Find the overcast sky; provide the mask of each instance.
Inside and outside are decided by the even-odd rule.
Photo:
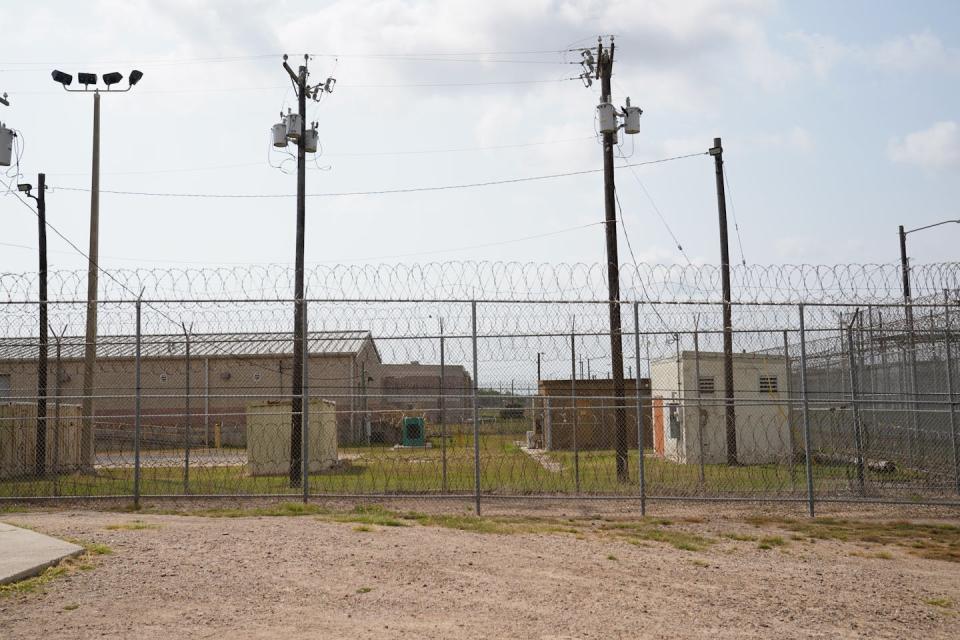
[[[732,258],[754,264],[892,262],[898,259],[896,228],[960,217],[960,26],[956,2],[781,2],[760,0],[494,1],[172,1],[28,2],[0,1],[5,43],[0,58],[0,92],[9,92],[11,107],[0,107],[0,120],[22,133],[21,182],[48,173],[48,220],[85,250],[90,194],[59,187],[89,188],[92,97],[64,92],[49,77],[55,67],[70,73],[142,70],[145,77],[131,92],[102,99],[102,188],[106,190],[217,194],[293,194],[296,186],[293,164],[269,149],[269,128],[295,100],[279,57],[286,51],[295,65],[309,51],[311,80],[337,79],[336,91],[310,107],[310,119],[318,121],[323,154],[309,164],[307,193],[355,192],[470,183],[600,168],[602,159],[593,124],[598,91],[579,82],[576,47],[595,45],[597,33],[616,34],[614,101],[621,105],[627,96],[644,109],[641,134],[624,138],[620,164],[704,151],[722,135],[740,247],[731,216]],[[379,263],[476,260],[595,263],[603,260],[603,227],[587,225],[603,219],[602,175],[597,173],[558,179],[437,192],[307,199],[307,263]],[[103,194],[101,208],[101,263],[107,267],[292,263],[296,200],[168,198]],[[713,159],[704,156],[616,172],[625,226],[636,260],[658,262],[719,262]],[[0,198],[3,220],[0,271],[35,270],[36,220],[11,194]],[[911,236],[911,254],[918,263],[955,260],[960,225]],[[51,237],[51,268],[81,268],[84,261],[59,238]],[[633,259],[621,240],[621,261]]]

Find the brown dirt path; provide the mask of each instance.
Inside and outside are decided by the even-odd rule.
[[[892,558],[862,557],[876,551],[842,541],[794,541],[781,529],[719,518],[671,525],[716,540],[702,551],[686,551],[653,539],[638,545],[591,532],[578,536],[567,533],[484,534],[431,526],[382,527],[322,521],[313,516],[229,518],[67,511],[2,514],[3,521],[31,526],[45,533],[107,544],[114,553],[96,558],[96,568],[56,579],[37,592],[0,597],[0,635],[4,638],[279,638],[633,638],[960,638],[960,564],[916,557],[905,547],[882,546]],[[787,544],[763,551],[756,542],[721,537],[739,532],[749,536],[780,535]],[[106,529],[138,520],[157,528]]]

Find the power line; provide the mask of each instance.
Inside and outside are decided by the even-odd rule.
[[[348,89],[420,88],[441,87],[469,87],[550,84],[561,83],[580,79],[569,77],[550,79],[530,79],[508,80],[451,82],[393,83],[371,83],[353,84],[347,83],[337,84],[337,90]],[[288,88],[288,85],[266,85],[262,86],[203,87],[160,89],[143,89],[140,93],[160,95],[167,94],[195,94],[275,91]],[[16,92],[20,95],[45,95],[63,93],[56,90],[28,90]]]
[[[564,49],[547,49],[545,50],[508,51],[417,52],[403,53],[307,53],[310,57],[391,59],[425,61],[496,62],[530,64],[568,64],[560,61],[539,61],[483,58],[479,56],[528,55],[562,54],[568,51]],[[0,65],[19,67],[70,65],[75,67],[120,64],[128,65],[133,64],[156,66],[171,66],[197,64],[230,63],[279,58],[284,55],[284,52],[231,56],[215,56],[207,57],[107,60],[80,62],[70,61],[0,61]],[[304,54],[289,54],[296,57]]]
[[[631,165],[623,165],[630,168],[630,172],[639,185],[657,216],[672,239],[676,247],[688,262],[688,264],[692,264],[689,257],[684,250],[678,238],[673,231],[671,227],[636,172]]]
[[[586,169],[583,170],[479,182],[446,185],[389,189],[366,191],[308,193],[306,197],[338,197],[382,195],[453,190],[538,181],[597,173],[604,169]],[[200,193],[149,192],[101,189],[100,193],[119,195],[151,197],[215,199],[273,199],[294,197],[295,194],[222,194]],[[617,169],[657,164],[705,155],[707,151],[690,154],[622,165]],[[54,190],[89,192],[89,188],[81,187],[61,187],[54,187]]]
[[[592,140],[593,136],[584,137],[511,144],[416,150],[401,150],[374,152],[323,153],[324,158],[381,157],[453,153],[473,151],[512,149]],[[218,165],[190,168],[165,168],[140,170],[100,172],[103,174],[118,175],[143,175],[157,173],[176,173],[243,168],[254,166],[263,166],[263,161],[245,163]],[[49,171],[48,175],[64,176],[73,175],[88,175],[89,171]]]
[[[132,290],[108,271],[102,268],[99,264],[94,262],[90,257],[52,224],[48,220],[44,220],[45,226],[51,230],[64,241],[88,262],[92,264],[96,269],[104,274],[126,291],[139,299],[140,294]],[[11,189],[11,185],[4,180],[0,179],[0,183],[26,207],[30,211],[39,218],[40,214],[27,201],[22,198],[18,192]],[[178,327],[180,323],[174,320],[162,310],[155,307],[149,303],[145,303]]]
[[[729,170],[727,165],[724,175],[724,180],[726,188],[726,193],[730,200],[731,208],[738,245],[740,251],[741,263],[746,266],[746,263],[739,226],[737,218],[735,206],[727,175]]]

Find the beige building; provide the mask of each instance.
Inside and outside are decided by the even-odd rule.
[[[143,335],[141,343],[141,408],[144,446],[161,446],[184,442],[188,421],[192,444],[213,443],[214,433],[219,431],[224,446],[243,446],[245,438],[246,408],[251,403],[289,399],[291,391],[292,341],[291,333],[238,333],[234,334],[196,334],[191,336],[189,375],[189,421],[187,412],[187,375],[186,346],[183,334]],[[336,403],[336,420],[342,435],[357,421],[361,391],[360,371],[375,372],[382,361],[369,331],[309,332],[309,395]],[[97,346],[97,369],[95,379],[96,450],[110,450],[131,441],[135,407],[135,339],[131,336],[99,336]],[[0,390],[10,402],[33,402],[36,395],[38,350],[35,339],[7,339],[0,340]],[[77,336],[62,339],[58,389],[62,402],[79,404],[82,398],[83,340]],[[48,395],[52,398],[57,392],[56,343],[51,339],[48,369]],[[379,394],[376,372],[367,383],[368,393]]]
[[[683,351],[678,358],[662,359],[651,364],[651,387],[654,449],[657,455],[682,464],[698,464],[701,459],[707,464],[721,464],[727,462],[723,354],[716,352],[699,352],[699,362],[694,351]],[[738,462],[745,464],[761,464],[789,461],[793,450],[787,387],[789,383],[785,359],[777,356],[741,353],[733,355],[734,390],[737,454]]]

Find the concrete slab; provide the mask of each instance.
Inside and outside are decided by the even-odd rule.
[[[66,558],[78,555],[83,552],[83,547],[31,531],[0,522],[0,584],[7,584],[37,575],[47,568]]]

